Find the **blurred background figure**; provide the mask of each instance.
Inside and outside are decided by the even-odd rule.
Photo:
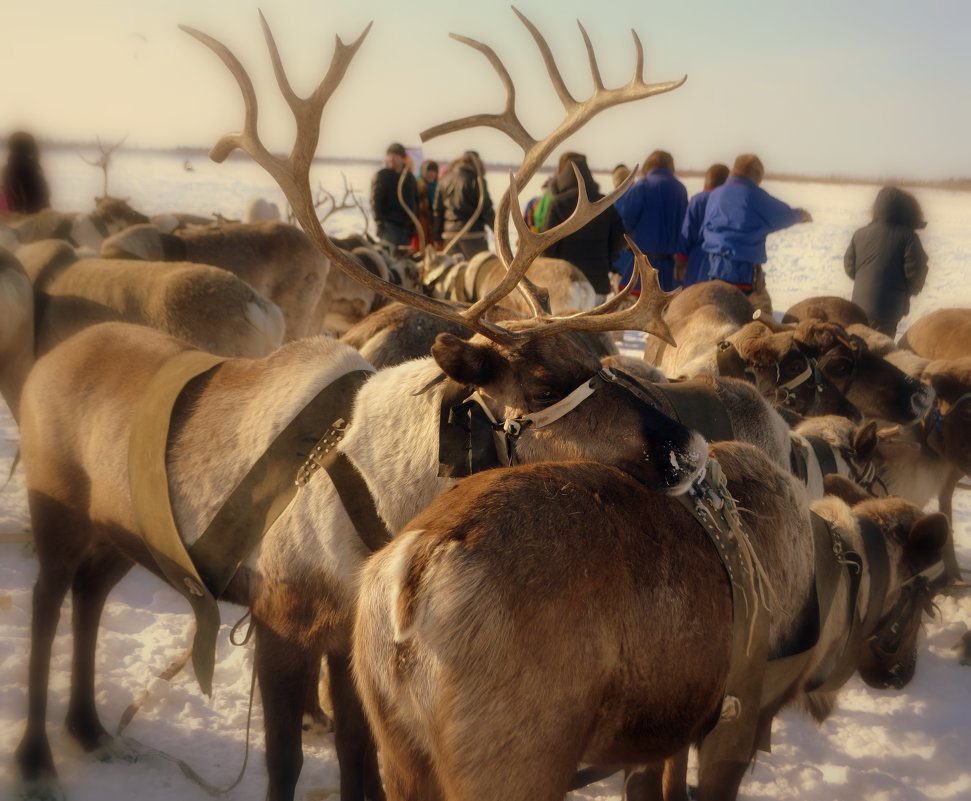
[[[416,196],[416,179],[406,168],[407,154],[402,144],[396,142],[388,146],[386,153],[385,166],[375,174],[371,189],[371,202],[372,214],[376,224],[378,237],[397,247],[408,247],[415,232],[414,224],[398,197],[398,183],[404,171],[404,182],[402,188],[402,196],[406,204],[417,217],[418,210]]]
[[[702,249],[703,237],[702,225],[709,197],[712,190],[724,184],[729,175],[729,169],[726,165],[718,163],[709,167],[705,175],[703,191],[693,196],[689,201],[687,209],[681,228],[675,259],[675,281],[686,287],[690,285],[708,280],[708,254]]]
[[[682,183],[675,177],[673,156],[666,151],[656,150],[649,155],[642,170],[642,175],[617,202],[616,206],[626,230],[639,249],[644,252],[658,273],[661,288],[669,292],[677,286],[674,276],[674,257],[682,224],[688,205],[687,191]],[[621,275],[621,287],[633,277],[633,255],[626,249],[616,264],[616,269]]]
[[[603,303],[611,289],[610,274],[613,263],[623,246],[624,227],[619,215],[613,207],[609,207],[577,231],[560,240],[544,252],[545,256],[563,259],[570,262],[583,272],[597,295],[597,304]],[[592,202],[604,197],[591,173],[585,155],[568,151],[560,157],[557,174],[550,180],[549,189],[551,199],[542,230],[548,230],[568,219],[577,207],[579,190],[574,164],[583,182],[587,197]]]
[[[438,186],[439,166],[437,162],[430,160],[425,160],[421,166],[421,173],[416,182],[416,191],[418,210],[418,216],[426,244],[433,244],[434,202]],[[412,246],[412,250],[418,250],[417,233]]]
[[[748,295],[764,290],[764,277],[762,269],[766,259],[766,236],[800,222],[812,222],[812,216],[805,210],[791,207],[770,195],[759,186],[764,176],[764,167],[760,159],[752,154],[743,154],[736,159],[729,177],[723,185],[710,193],[703,222],[703,250],[709,254],[709,279],[719,279],[736,286]]]
[[[3,186],[3,194],[9,211],[27,214],[35,213],[50,206],[49,189],[40,162],[39,148],[33,136],[23,130],[10,134],[7,141],[8,155],[2,176]]]
[[[873,206],[871,222],[854,233],[844,257],[845,272],[854,282],[852,300],[867,312],[871,327],[895,339],[899,322],[909,311],[909,298],[918,294],[923,288],[928,268],[927,257],[916,231],[927,226],[919,203],[912,194],[893,186],[886,186],[879,190]]]
[[[615,166],[612,172],[612,181],[614,189],[618,188],[629,175],[631,170],[624,164],[622,163]]]
[[[461,157],[451,164],[439,183],[434,204],[434,221],[435,239],[446,244],[459,233],[469,220],[475,218],[469,229],[458,242],[458,248],[466,259],[488,249],[485,226],[493,227],[495,214],[484,175],[484,166],[477,152],[467,150]],[[483,202],[478,214],[480,177],[483,190]]]

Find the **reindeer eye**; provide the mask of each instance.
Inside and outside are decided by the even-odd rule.
[[[532,398],[533,404],[539,407],[545,407],[551,405],[560,399],[558,395],[554,390],[543,390],[534,394]]]
[[[844,377],[850,374],[852,370],[852,363],[850,360],[843,358],[834,359],[827,368],[827,372],[838,377]]]

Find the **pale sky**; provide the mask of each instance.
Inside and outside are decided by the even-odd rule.
[[[128,146],[207,146],[242,124],[242,102],[234,80],[211,52],[176,28],[180,22],[200,29],[227,43],[251,74],[261,101],[261,133],[271,150],[289,151],[293,131],[289,109],[277,98],[256,9],[266,14],[297,92],[307,94],[327,69],[336,35],[352,41],[371,19],[375,25],[325,112],[319,155],[380,157],[391,140],[418,147],[421,129],[468,114],[501,110],[505,96],[497,75],[482,55],[447,36],[454,31],[490,45],[504,62],[517,88],[517,111],[533,137],[543,137],[560,123],[563,113],[531,38],[505,2],[492,0],[216,0],[19,0],[5,3],[0,58],[0,136],[24,126],[42,138],[115,141],[126,135]],[[636,30],[645,46],[647,82],[669,81],[688,74],[687,84],[673,92],[606,111],[560,148],[584,151],[595,167],[637,163],[657,147],[671,152],[679,169],[703,169],[715,161],[730,163],[741,152],[758,152],[770,172],[940,179],[971,176],[971,3],[966,0],[729,0],[520,0],[517,6],[545,34],[574,97],[588,97],[592,86],[577,19],[585,25],[596,49],[606,86],[619,86],[632,78],[635,56],[630,30]],[[426,156],[448,160],[472,146],[491,162],[516,162],[522,153],[500,133],[484,129],[440,138],[424,145]]]

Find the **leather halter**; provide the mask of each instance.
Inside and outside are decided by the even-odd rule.
[[[484,469],[517,464],[516,446],[523,433],[548,426],[568,414],[603,387],[613,385],[623,389],[644,405],[662,414],[650,392],[637,380],[617,369],[604,367],[559,401],[539,411],[504,420],[497,420],[478,390],[455,386],[462,400],[456,404],[456,390],[446,391],[443,401],[439,449],[439,476],[461,477]],[[485,444],[489,434],[494,444],[494,449],[489,449]]]

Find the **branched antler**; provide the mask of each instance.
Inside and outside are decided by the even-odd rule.
[[[585,101],[577,101],[567,88],[548,44],[535,25],[520,12],[512,8],[532,36],[542,56],[554,88],[565,110],[565,116],[557,128],[545,138],[537,140],[525,128],[515,112],[515,87],[503,63],[490,47],[467,37],[451,34],[452,38],[482,53],[494,68],[506,90],[505,107],[501,113],[472,115],[429,128],[420,134],[424,142],[444,134],[479,127],[492,127],[504,133],[523,149],[524,159],[518,171],[511,177],[509,190],[501,197],[496,216],[496,243],[498,255],[508,272],[505,278],[491,293],[470,308],[470,315],[482,314],[523,279],[530,263],[549,244],[577,230],[604,210],[628,189],[636,171],[603,201],[591,205],[582,190],[577,209],[569,220],[546,234],[553,234],[547,239],[529,239],[524,248],[522,236],[527,229],[513,209],[518,209],[518,194],[557,146],[605,109],[673,90],[685,82],[686,76],[677,81],[649,84],[643,80],[644,55],[641,41],[633,30],[636,58],[634,75],[629,83],[616,89],[608,89],[604,86],[591,40],[582,24],[578,25],[585,44],[594,85],[594,93]],[[509,233],[510,216],[520,236],[519,252],[513,254]],[[535,295],[530,302],[536,314],[540,303],[531,284],[524,281],[528,294]]]
[[[545,40],[528,20],[516,11],[539,45],[555,87],[568,112],[565,119],[552,135],[540,141],[532,139],[522,126],[514,111],[515,90],[507,71],[489,47],[461,37],[454,37],[483,52],[494,66],[507,89],[507,107],[501,115],[479,115],[439,126],[422,134],[423,140],[453,130],[488,125],[499,128],[524,147],[525,159],[500,204],[496,234],[500,257],[509,273],[487,298],[461,313],[452,304],[411,291],[381,279],[361,267],[327,237],[317,216],[308,176],[319,139],[321,119],[325,105],[342,80],[352,60],[370,30],[370,24],[354,42],[345,45],[338,36],[330,67],[313,94],[302,99],[293,92],[269,27],[262,12],[260,18],[278,86],[297,123],[297,136],[288,158],[273,156],[261,142],[258,132],[258,104],[253,84],[243,66],[227,47],[209,35],[186,26],[179,27],[210,48],[221,59],[237,81],[245,103],[244,131],[225,135],[213,147],[209,156],[220,163],[236,148],[242,149],[273,177],[292,206],[296,218],[319,250],[346,274],[376,292],[467,327],[499,343],[512,344],[564,330],[610,330],[633,325],[667,339],[671,336],[659,314],[672,295],[662,293],[648,261],[641,253],[635,261],[642,283],[642,295],[632,309],[618,310],[619,298],[584,314],[565,318],[537,317],[535,328],[512,332],[484,318],[485,312],[518,284],[532,260],[554,241],[576,231],[611,203],[630,185],[625,183],[606,198],[591,204],[582,187],[577,209],[562,225],[541,234],[528,232],[522,219],[516,223],[521,238],[520,252],[513,257],[508,239],[509,207],[519,191],[558,144],[605,108],[673,89],[685,81],[648,85],[640,77],[643,61],[639,39],[634,35],[638,51],[638,72],[628,86],[612,90],[604,90],[588,36],[583,32],[594,75],[595,95],[581,103],[574,100],[565,87]],[[538,296],[534,293],[534,311],[539,314]]]

